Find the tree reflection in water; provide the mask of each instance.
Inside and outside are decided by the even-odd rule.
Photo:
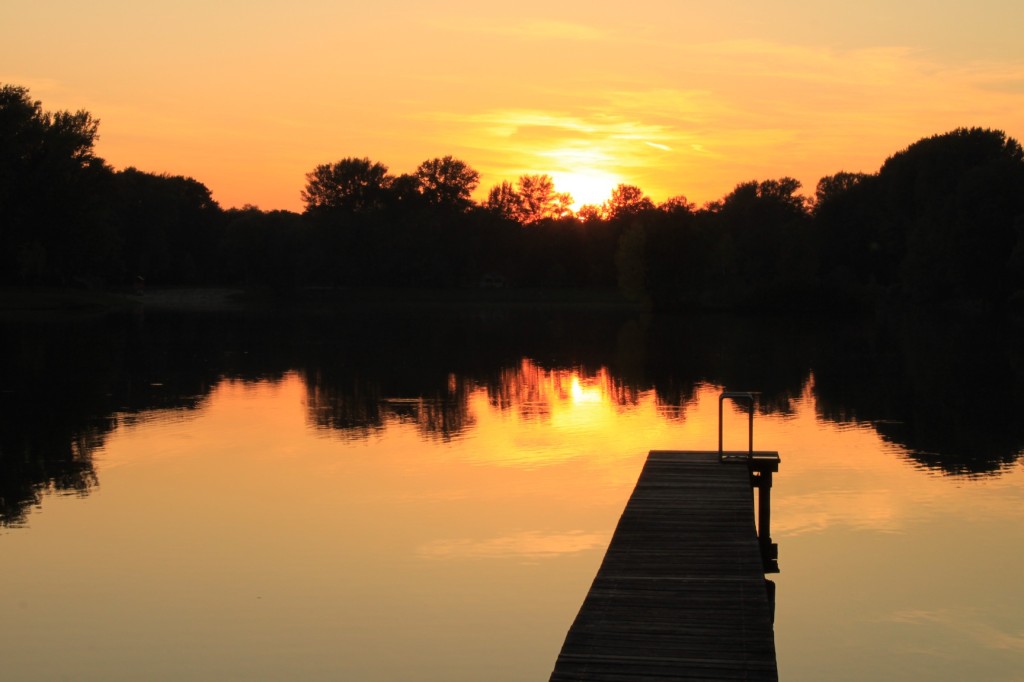
[[[355,438],[366,438],[394,421],[415,424],[422,437],[450,440],[474,427],[469,405],[474,392],[484,390],[490,405],[531,420],[551,418],[553,400],[596,395],[622,410],[636,404],[642,394],[653,391],[665,419],[681,419],[703,385],[762,392],[760,411],[787,415],[810,381],[821,419],[841,423],[867,423],[923,467],[953,475],[995,474],[1020,458],[1024,444],[1024,356],[1011,331],[975,321],[959,323],[922,317],[872,320],[747,318],[731,316],[653,317],[562,311],[513,311],[322,315],[168,313],[55,321],[6,320],[0,326],[0,405],[2,409],[0,519],[4,525],[20,525],[46,492],[85,494],[99,484],[91,457],[115,428],[153,410],[196,411],[219,380],[276,380],[295,370],[305,379],[310,423]]]

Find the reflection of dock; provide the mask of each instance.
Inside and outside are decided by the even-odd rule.
[[[679,680],[683,679],[774,680],[778,678],[773,632],[774,584],[765,580],[765,572],[777,571],[769,526],[769,495],[772,473],[778,469],[778,453],[652,451],[615,531],[602,564],[559,655],[550,680]],[[760,538],[755,530],[752,485],[759,487]]]

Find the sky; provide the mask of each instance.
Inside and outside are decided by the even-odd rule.
[[[616,4],[590,0],[502,3],[415,0],[174,0],[50,0],[36,3],[6,1],[0,8],[0,83],[25,86],[46,110],[87,110],[101,121],[96,152],[114,167],[189,176],[206,184],[222,207],[300,210],[305,175],[319,164],[366,156],[398,174],[413,172],[422,161],[452,154],[481,173],[478,201],[496,184],[527,174],[547,173],[579,203],[602,203],[617,183],[637,185],[656,201],[682,195],[699,205],[722,198],[741,182],[791,176],[811,195],[819,178],[841,171],[875,172],[888,157],[923,137],[972,126],[998,129],[1024,140],[1024,3],[1019,0],[862,0],[856,3],[813,0],[746,1],[639,0]]]

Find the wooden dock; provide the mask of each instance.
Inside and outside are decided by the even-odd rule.
[[[778,680],[773,627],[774,584],[765,580],[765,571],[775,572],[775,546],[770,542],[769,515],[771,473],[778,470],[778,454],[766,452],[732,453],[652,450],[615,531],[602,564],[565,641],[550,678],[552,682],[572,680],[614,681],[695,680]],[[760,498],[761,536],[755,528],[752,485],[763,486]]]

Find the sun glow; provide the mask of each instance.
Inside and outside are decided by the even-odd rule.
[[[582,383],[578,374],[572,374],[570,393],[573,403],[600,403],[606,398],[600,386],[589,385],[585,387]]]
[[[609,199],[613,189],[623,181],[619,176],[605,171],[588,170],[577,172],[556,172],[550,173],[558,192],[568,192],[573,198],[572,208],[576,210],[585,205],[602,205]]]

